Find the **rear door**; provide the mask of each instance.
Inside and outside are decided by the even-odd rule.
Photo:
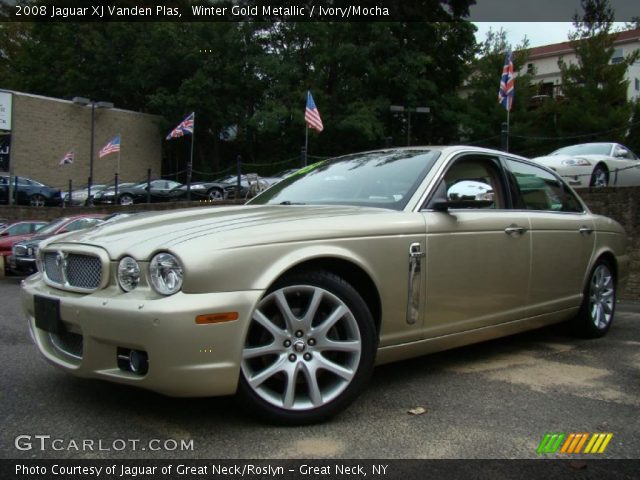
[[[532,309],[532,314],[536,315],[579,306],[587,269],[593,252],[595,241],[594,225],[585,208],[570,189],[554,174],[538,166],[514,159],[505,159],[509,169],[515,208],[528,212],[530,221],[531,257],[531,279],[528,297],[528,302]]]

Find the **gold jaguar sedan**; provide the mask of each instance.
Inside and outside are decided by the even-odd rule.
[[[375,365],[464,345],[568,320],[580,336],[597,337],[606,334],[614,318],[616,292],[628,274],[627,237],[618,222],[590,213],[578,196],[556,174],[523,158],[496,151],[470,147],[426,147],[375,151],[335,158],[308,166],[278,183],[243,206],[200,208],[138,215],[53,239],[39,250],[39,273],[23,281],[23,304],[35,343],[47,361],[77,376],[103,379],[177,396],[237,395],[251,411],[279,423],[307,423],[323,420],[345,408],[363,389]]]

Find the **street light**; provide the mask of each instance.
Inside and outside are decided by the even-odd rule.
[[[100,101],[94,101],[84,97],[75,97],[71,100],[73,104],[84,106],[91,105],[91,138],[90,147],[89,178],[87,190],[88,199],[90,202],[91,196],[91,188],[93,180],[94,154],[95,123],[95,109],[98,108],[110,109],[114,107],[114,104],[110,102]]]
[[[394,105],[390,105],[390,111],[396,113],[400,113],[407,112],[407,146],[410,146],[411,142],[411,113],[421,113],[425,114],[430,113],[430,107],[417,107],[413,108]]]

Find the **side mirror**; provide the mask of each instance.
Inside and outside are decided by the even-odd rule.
[[[2,237],[9,236],[9,232],[2,232],[4,233],[0,233],[0,237]]]
[[[614,154],[616,158],[628,158],[629,154],[629,152],[627,149],[620,147],[616,148],[616,149]]]

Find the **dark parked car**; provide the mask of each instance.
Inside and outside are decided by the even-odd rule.
[[[9,270],[16,273],[23,274],[28,274],[36,271],[36,258],[38,249],[41,242],[55,235],[78,230],[89,228],[102,222],[103,214],[83,214],[56,219],[40,229],[37,234],[23,241],[14,244],[12,250],[12,254],[8,259]]]
[[[147,200],[147,192],[148,184],[147,181],[135,184],[129,184],[123,183],[118,186],[118,194],[116,198],[115,188],[111,187],[102,191],[97,193],[94,197],[94,203],[99,204],[111,204],[130,205],[136,203],[145,203]],[[151,202],[159,202],[171,199],[171,191],[182,184],[174,181],[158,179],[150,182],[150,192]]]
[[[209,200],[214,201],[223,200],[226,198],[225,189],[230,185],[227,183],[215,182],[197,182],[191,183],[191,200]],[[187,185],[182,185],[173,189],[170,195],[172,200],[186,200],[187,196]]]
[[[241,175],[240,190],[240,198],[250,198],[265,190],[273,184],[278,182],[281,179],[272,177],[261,177],[254,174],[249,174],[245,175]],[[233,199],[236,198],[237,175],[230,175],[217,180],[225,185],[225,198]]]
[[[42,221],[22,221],[0,227],[0,256],[4,257],[4,265],[6,270],[8,263],[8,258],[14,245],[19,242],[27,239],[34,235],[39,229],[46,225],[46,222]]]
[[[17,187],[13,194],[16,203],[20,205],[43,206],[48,205],[59,206],[62,202],[62,197],[60,189],[48,186],[34,180],[24,177],[11,177],[7,174],[0,174],[0,204],[9,204],[9,188],[10,182],[12,187]]]

